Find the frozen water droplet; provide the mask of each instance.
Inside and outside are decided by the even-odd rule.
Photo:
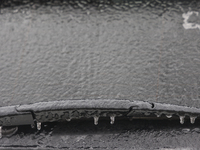
[[[180,123],[183,124],[184,124],[184,120],[185,116],[180,116]]]
[[[160,117],[162,115],[160,114],[156,114],[157,117]]]
[[[71,118],[65,120],[69,122],[70,120],[71,122]]]
[[[98,123],[99,117],[95,116],[94,119],[94,124],[97,125],[98,125]]]
[[[200,133],[200,128],[195,128],[191,131],[194,131],[198,133]]]
[[[2,126],[0,126],[0,138],[2,138]]]
[[[181,130],[185,133],[189,133],[190,131],[190,129],[189,128],[185,128]]]
[[[111,121],[110,124],[114,124],[115,118],[115,116],[110,116]]]
[[[37,122],[37,130],[41,130],[41,122]]]
[[[196,117],[190,117],[190,121],[192,125],[193,123],[194,125]]]
[[[173,115],[169,114],[165,116],[168,118],[171,118],[172,116]]]
[[[149,116],[151,114],[149,112],[145,112],[144,115]]]
[[[31,128],[35,128],[35,125],[33,124],[31,124]]]

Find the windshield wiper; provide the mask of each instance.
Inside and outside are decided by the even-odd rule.
[[[104,118],[109,117],[110,119],[110,123],[113,125],[116,117],[122,118],[137,119],[169,119],[167,118],[174,119],[180,119],[180,123],[183,124],[185,118],[188,118],[192,124],[195,123],[195,119],[200,116],[200,109],[192,107],[181,106],[168,104],[154,103],[145,102],[141,101],[119,100],[62,100],[64,101],[42,102],[32,104],[1,107],[0,112],[0,127],[1,125],[0,131],[2,136],[2,127],[14,126],[25,125],[31,125],[32,127],[36,126],[39,131],[41,128],[41,124],[45,122],[69,121],[72,119],[90,118],[94,118],[94,124],[97,125],[100,117]]]

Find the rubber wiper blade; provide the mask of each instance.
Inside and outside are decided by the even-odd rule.
[[[194,123],[196,118],[200,116],[200,109],[192,107],[182,106],[167,104],[155,103],[151,103],[142,101],[120,100],[97,100],[66,100],[46,102],[33,103],[33,104],[20,105],[4,107],[1,107],[0,112],[0,126],[9,126],[28,125],[32,125],[32,126],[36,125],[39,131],[41,128],[41,123],[47,122],[68,121],[72,119],[79,119],[94,118],[94,124],[96,125],[98,124],[99,116],[103,118],[108,117],[110,118],[110,123],[114,125],[115,117],[135,119],[152,119],[160,118],[158,119],[178,118],[180,119],[180,123],[183,124],[185,118],[190,118],[190,122]]]

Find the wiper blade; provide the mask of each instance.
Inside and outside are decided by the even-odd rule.
[[[41,123],[47,122],[68,121],[72,119],[90,118],[94,118],[94,124],[96,125],[98,124],[99,116],[103,118],[108,117],[111,119],[110,123],[113,124],[115,120],[115,117],[123,118],[136,119],[154,119],[158,118],[162,119],[173,118],[179,118],[182,125],[185,118],[190,118],[190,122],[193,124],[195,120],[200,114],[200,109],[198,108],[182,106],[168,104],[154,103],[145,102],[141,101],[119,100],[64,100],[62,101],[41,102],[32,104],[11,106],[5,107],[1,107],[0,112],[0,126],[12,126],[27,125],[36,126],[39,131],[41,128]]]
[[[26,105],[22,105],[15,108],[19,112],[30,112],[34,113],[37,121],[44,122],[49,122],[61,120],[67,120],[84,118],[99,117],[114,117],[112,116],[121,117],[125,117],[152,116],[153,115],[159,117],[163,114],[170,118],[174,115],[178,116],[181,118],[188,116],[193,118],[199,116],[200,112],[200,109],[183,106],[173,105],[170,104],[152,103],[140,101],[120,100],[64,100],[66,101],[43,102]],[[195,121],[191,121],[192,124]]]

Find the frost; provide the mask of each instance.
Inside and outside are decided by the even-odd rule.
[[[199,16],[199,12],[193,11],[189,11],[189,12],[182,14],[182,16],[184,19],[183,27],[186,29],[198,29],[196,28],[200,29],[200,24],[194,23],[192,23],[188,22],[189,18],[193,15]]]

